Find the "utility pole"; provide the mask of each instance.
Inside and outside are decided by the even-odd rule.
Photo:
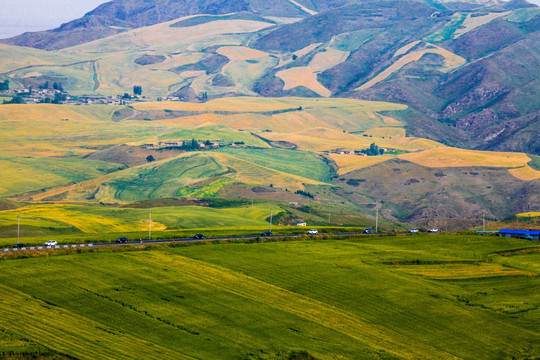
[[[270,223],[269,231],[271,232],[272,228],[273,212],[273,205],[271,208]]]
[[[331,215],[329,211],[328,216],[328,223],[331,224],[331,216],[330,218]]]
[[[151,240],[151,226],[152,222],[151,217],[151,208],[149,211],[149,240]]]
[[[375,231],[377,234],[378,230],[378,219],[379,209],[377,204],[376,209],[376,222]]]
[[[485,231],[485,215],[486,214],[482,213],[483,227],[483,231]]]
[[[19,244],[19,240],[20,224],[20,212],[17,217],[17,244]]]

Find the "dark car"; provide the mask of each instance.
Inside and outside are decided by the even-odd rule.
[[[202,239],[205,237],[201,234],[199,233],[194,235],[193,234],[192,239]]]
[[[124,237],[120,237],[116,239],[115,242],[116,243],[126,243],[128,242],[128,238]]]
[[[21,243],[17,243],[19,244],[14,244],[13,247],[13,249],[26,248],[26,245]]]
[[[270,236],[272,235],[272,232],[269,231],[265,231],[261,233],[260,236],[265,236],[263,237]]]
[[[365,234],[371,234],[375,233],[373,231],[373,229],[369,228],[365,228],[367,229],[364,229],[362,233]]]

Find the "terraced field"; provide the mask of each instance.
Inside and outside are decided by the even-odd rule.
[[[319,359],[372,359],[461,358],[492,359],[498,357],[534,358],[539,355],[538,334],[538,270],[530,267],[531,261],[538,261],[538,250],[523,240],[477,237],[420,236],[247,244],[230,244],[111,252],[106,250],[67,255],[0,261],[0,272],[2,303],[0,321],[0,352],[25,355],[48,354],[81,358],[127,359],[135,355],[150,359],[233,359],[286,359],[301,354]],[[512,270],[501,270],[511,264]],[[528,251],[512,251],[528,247]]]

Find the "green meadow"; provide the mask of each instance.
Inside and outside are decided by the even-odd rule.
[[[21,358],[52,357],[56,359],[345,359],[533,359],[539,356],[540,285],[538,281],[540,253],[537,244],[521,240],[455,235],[371,237],[256,243],[227,243],[197,246],[170,245],[89,250],[62,255],[0,260],[0,354]]]

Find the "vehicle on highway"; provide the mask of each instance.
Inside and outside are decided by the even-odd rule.
[[[44,246],[55,246],[57,245],[57,241],[53,240],[50,240],[46,242],[45,241]]]
[[[261,233],[260,236],[272,236],[272,232],[270,231],[265,231]]]
[[[318,234],[318,230],[316,229],[311,229],[307,231],[307,234],[310,235],[316,235]]]
[[[126,237],[120,237],[116,239],[115,242],[116,243],[126,243],[128,242],[128,238]]]
[[[362,233],[365,234],[371,234],[375,233],[373,231],[373,229],[369,228],[365,228],[367,229],[364,229]]]
[[[420,231],[416,228],[412,228],[407,231],[410,233],[417,233]]]
[[[428,233],[438,233],[439,231],[439,229],[437,228],[429,228],[428,231]]]
[[[202,234],[198,233],[194,235],[193,234],[192,239],[203,239],[204,237]]]
[[[24,248],[26,248],[26,245],[22,243],[18,243],[13,245],[13,249]]]

